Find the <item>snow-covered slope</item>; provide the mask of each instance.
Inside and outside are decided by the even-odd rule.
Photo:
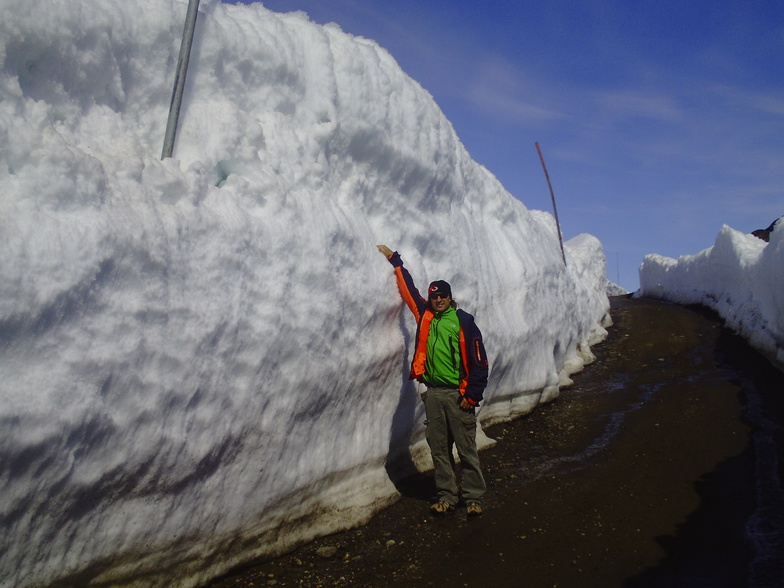
[[[617,284],[608,281],[606,290],[608,297],[617,296],[625,296],[631,294],[627,290]]]
[[[771,235],[768,243],[752,235],[739,232],[725,225],[720,231],[713,246],[695,255],[684,255],[676,260],[658,255],[647,255],[640,269],[640,288],[638,295],[663,298],[685,304],[700,304],[716,310],[729,326],[749,341],[751,345],[765,353],[784,368],[784,223],[780,219]]]
[[[390,267],[374,247],[381,242],[398,249],[418,282],[448,279],[462,307],[474,314],[485,336],[492,372],[480,418],[484,424],[518,415],[557,395],[559,385],[591,358],[590,345],[603,338],[608,306],[602,245],[588,235],[567,242],[568,269],[564,268],[551,215],[528,210],[469,156],[430,95],[400,70],[391,56],[371,41],[312,24],[304,14],[275,15],[261,7],[202,2],[173,160],[159,161],[187,1],[183,0],[0,0],[0,191],[0,529],[0,584],[7,586],[135,584],[139,586],[193,586],[251,557],[278,552],[310,537],[361,522],[396,496],[392,480],[426,461],[417,388],[405,378],[413,323],[399,300]]]

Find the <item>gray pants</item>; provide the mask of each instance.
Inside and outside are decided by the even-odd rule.
[[[480,502],[485,492],[486,486],[481,470],[476,445],[476,417],[473,411],[462,410],[459,406],[461,398],[458,389],[429,388],[421,396],[425,406],[426,418],[426,437],[434,464],[436,489],[440,498],[455,506],[460,496],[466,502]],[[453,441],[456,447],[462,468],[462,491],[459,497],[452,450]]]

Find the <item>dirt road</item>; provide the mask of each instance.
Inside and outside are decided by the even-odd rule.
[[[432,477],[423,474],[405,482],[402,499],[363,527],[317,540],[284,557],[239,571],[213,584],[213,588],[273,586],[366,586],[370,587],[461,586],[472,588],[615,587],[715,588],[784,586],[784,431],[784,376],[707,313],[651,300],[615,298],[610,338],[594,350],[599,361],[574,377],[575,386],[563,391],[556,401],[515,422],[493,427],[486,432],[499,443],[480,455],[489,485],[485,515],[467,520],[463,509],[435,520],[426,512],[433,493]]]

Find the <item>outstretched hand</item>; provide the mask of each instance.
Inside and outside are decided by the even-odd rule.
[[[385,245],[377,245],[377,249],[386,257],[388,258],[393,255],[394,251],[393,251]]]

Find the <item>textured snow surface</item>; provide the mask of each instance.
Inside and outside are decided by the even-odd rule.
[[[398,296],[390,266],[375,248],[379,242],[398,250],[422,289],[432,279],[448,279],[461,306],[474,315],[485,337],[492,372],[480,418],[484,424],[514,417],[553,397],[591,357],[590,346],[606,336],[608,304],[604,254],[598,240],[585,234],[566,242],[567,269],[562,262],[554,220],[511,197],[489,171],[474,162],[431,97],[376,43],[311,23],[303,13],[279,15],[262,8],[202,1],[173,160],[159,161],[187,4],[186,0],[0,0],[0,191],[0,526],[0,583],[4,586],[119,584],[146,586],[194,586],[254,556],[272,554],[320,534],[357,524],[397,497],[392,481],[427,462],[417,387],[406,379],[414,323]]]
[[[715,310],[731,328],[748,340],[750,344],[766,354],[780,366],[784,367],[784,221],[779,220],[767,243],[750,234],[744,234],[725,225],[720,231],[713,246],[694,255],[685,255],[675,259],[653,254],[646,257],[640,268],[640,295],[662,298],[684,304],[700,304]]]

